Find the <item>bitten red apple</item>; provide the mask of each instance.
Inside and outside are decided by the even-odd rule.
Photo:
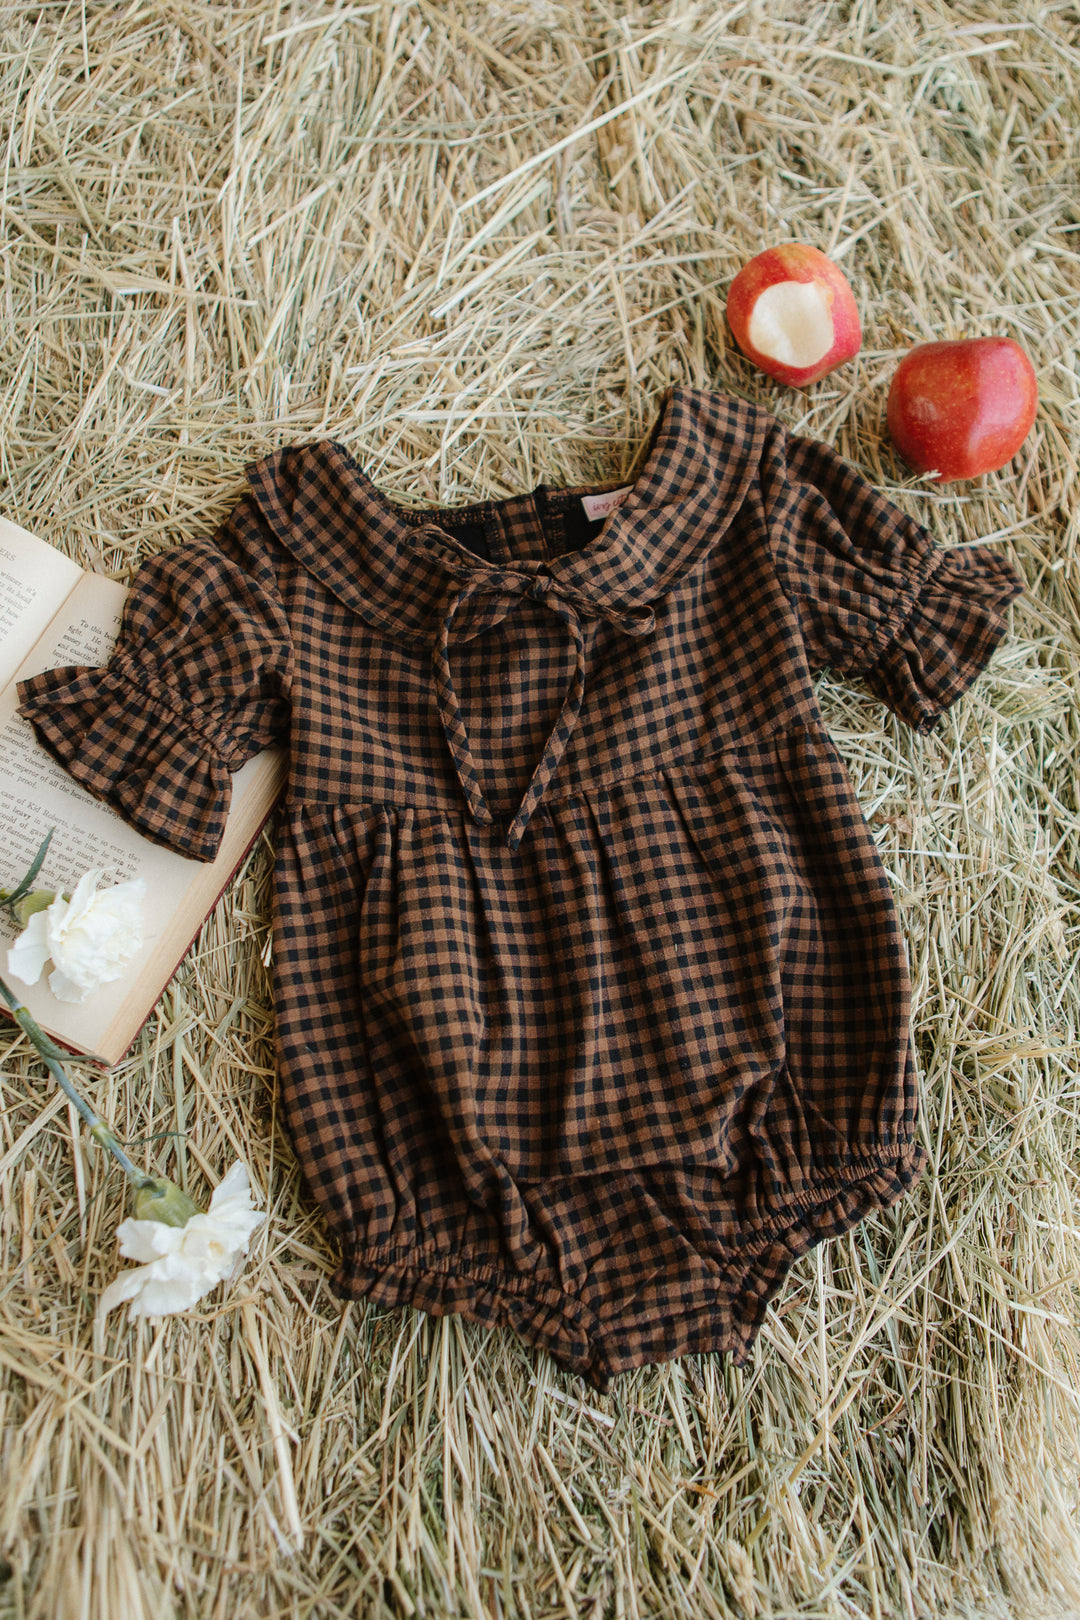
[[[789,243],[767,249],[749,261],[735,276],[728,293],[727,316],[737,344],[752,362],[773,379],[794,386],[806,386],[856,355],[861,343],[860,320],[852,288],[839,268],[819,250],[804,243]]]
[[[904,460],[918,472],[933,474],[940,483],[969,479],[1004,466],[1021,446],[1034,421],[1038,400],[1037,380],[1029,358],[1017,343],[1002,336],[925,343],[911,350],[900,363],[889,387],[887,421],[891,439]]]

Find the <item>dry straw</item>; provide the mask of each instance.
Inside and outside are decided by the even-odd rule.
[[[1080,975],[1077,966],[1080,201],[1080,15],[1075,4],[755,0],[616,5],[597,0],[334,5],[131,0],[127,4],[7,5],[0,14],[0,465],[3,511],[98,569],[123,576],[147,553],[208,531],[239,492],[244,462],[280,443],[341,438],[397,500],[448,503],[627,473],[668,381],[720,387],[768,405],[790,425],[831,441],[947,544],[990,536],[1031,582],[992,669],[930,739],[916,739],[860,690],[823,681],[825,711],[877,833],[909,937],[930,1173],[903,1203],[797,1266],[745,1371],[708,1355],[634,1373],[602,1398],[502,1331],[337,1303],[326,1286],[332,1258],[276,1119],[271,1049],[268,832],[197,942],[127,1062],[88,1089],[145,1163],[204,1196],[237,1154],[250,1164],[271,1216],[238,1280],[181,1320],[95,1326],[94,1301],[115,1271],[120,1178],[86,1142],[20,1039],[4,1037],[0,1095],[0,1613],[24,1620],[393,1616],[986,1617],[1080,1612],[1080,1186]],[[1043,399],[1035,431],[1010,469],[937,492],[908,477],[884,439],[884,389],[902,350],[917,340],[985,332],[1014,335],[1034,358]],[[736,266],[767,241],[795,237],[829,250],[852,279],[866,326],[861,357],[803,395],[771,386],[730,347],[721,311]]]

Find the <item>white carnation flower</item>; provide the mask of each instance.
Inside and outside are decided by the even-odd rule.
[[[61,1001],[82,1003],[103,984],[119,979],[142,946],[141,906],[145,897],[145,883],[140,878],[95,892],[102,870],[91,870],[81,878],[69,899],[59,893],[45,909],[35,912],[7,954],[8,971],[23,983],[34,985],[50,959],[54,969],[49,979],[50,990]]]
[[[156,1220],[127,1219],[116,1229],[122,1255],[143,1263],[136,1268],[125,1271],[104,1290],[97,1308],[102,1315],[124,1302],[129,1302],[129,1316],[161,1316],[189,1309],[231,1272],[239,1256],[246,1254],[251,1236],[266,1217],[252,1207],[247,1168],[240,1162],[234,1164],[212,1195],[209,1211],[193,1213],[182,1227],[172,1226]]]

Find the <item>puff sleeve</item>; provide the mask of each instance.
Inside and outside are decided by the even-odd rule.
[[[213,541],[185,544],[147,561],[136,574],[125,605],[119,637],[107,666],[56,668],[19,682],[20,709],[41,743],[86,790],[109,804],[149,839],[195,859],[209,862],[217,853],[229,808],[232,772],[267,745],[282,739],[288,725],[291,641],[273,570],[252,540],[259,521],[246,497]]]
[[[796,612],[811,668],[862,677],[877,696],[918,731],[929,730],[983,669],[1006,628],[1005,607],[1023,590],[1021,579],[1009,563],[987,547],[939,548],[924,528],[884,497],[856,470],[827,445],[788,434],[773,451],[770,480],[770,535],[778,576]]]

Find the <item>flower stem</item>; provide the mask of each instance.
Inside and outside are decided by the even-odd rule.
[[[0,992],[9,1005],[13,1016],[34,1047],[51,1074],[88,1126],[95,1141],[112,1153],[134,1186],[139,1187],[153,1179],[146,1176],[125,1153],[112,1129],[81,1096],[68,1077],[60,1061],[64,1055],[39,1026],[25,1006],[0,977]]]

